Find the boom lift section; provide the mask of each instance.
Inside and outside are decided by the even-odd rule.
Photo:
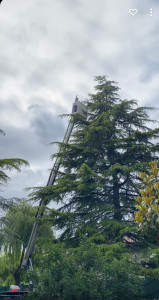
[[[33,227],[25,253],[21,264],[21,268],[30,268],[32,269],[31,255],[34,250],[34,248],[38,234],[39,222],[38,220],[35,220]],[[76,96],[74,104],[73,102],[72,110],[72,114],[78,114],[85,118],[87,117],[87,109],[85,105],[80,102]],[[61,162],[61,158],[57,157],[54,164],[49,176],[48,183],[47,181],[47,186],[53,186],[55,182]],[[72,132],[74,125],[74,123],[70,120],[63,140],[63,144],[68,142]],[[41,199],[35,218],[40,218],[43,216],[45,208],[47,204],[43,199]],[[42,210],[39,208],[43,206]]]

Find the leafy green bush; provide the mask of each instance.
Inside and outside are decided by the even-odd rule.
[[[61,244],[47,245],[42,249],[40,259],[38,252],[37,257],[39,261],[39,267],[30,274],[30,278],[34,281],[36,289],[34,293],[27,296],[27,299],[37,299],[41,300],[44,299],[49,300],[53,299],[68,300],[103,300],[107,299],[112,300],[129,300],[138,299],[141,293],[141,280],[137,274],[135,267],[126,259],[119,260],[115,257],[110,259],[107,253],[109,247],[107,247],[107,251],[105,252],[98,246],[92,243],[85,238],[77,249],[66,249],[64,245]]]

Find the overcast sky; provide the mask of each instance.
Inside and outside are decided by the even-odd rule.
[[[5,197],[26,197],[25,187],[46,185],[52,163],[49,156],[56,151],[55,147],[48,145],[51,141],[62,141],[67,125],[67,121],[56,117],[61,113],[70,113],[76,94],[81,101],[87,98],[88,93],[92,92],[94,83],[93,78],[97,75],[108,75],[110,80],[114,80],[118,82],[121,89],[121,98],[139,99],[139,105],[154,106],[159,107],[159,9],[158,0],[121,0],[8,0],[3,0],[0,6],[0,128],[5,131],[6,136],[0,136],[1,141],[0,158],[11,157],[23,158],[29,161],[31,167],[23,168],[21,173],[14,172],[10,174],[12,179],[0,194]],[[133,17],[129,12],[129,8],[138,8],[138,13]],[[158,114],[156,111],[152,117],[159,120]],[[150,8],[153,8],[153,17],[150,16]]]

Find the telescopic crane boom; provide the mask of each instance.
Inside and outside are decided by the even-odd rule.
[[[32,268],[31,256],[34,249],[34,248],[38,234],[39,222],[36,218],[40,218],[43,216],[45,208],[47,203],[42,199],[41,200],[35,216],[35,220],[28,244],[26,248],[24,256],[21,264],[21,268]],[[54,163],[52,170],[51,170],[47,184],[47,186],[51,186],[54,185],[58,171],[60,167],[61,162],[61,158],[57,157]],[[85,106],[79,101],[78,100],[77,95],[73,104],[72,109],[72,114],[78,114],[85,118],[87,117],[87,110]],[[72,132],[74,125],[74,123],[70,120],[63,140],[63,144],[68,142]],[[44,209],[40,210],[40,206],[44,206]]]

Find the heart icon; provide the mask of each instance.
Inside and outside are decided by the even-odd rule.
[[[133,16],[134,16],[138,13],[138,9],[129,9],[129,13]]]

